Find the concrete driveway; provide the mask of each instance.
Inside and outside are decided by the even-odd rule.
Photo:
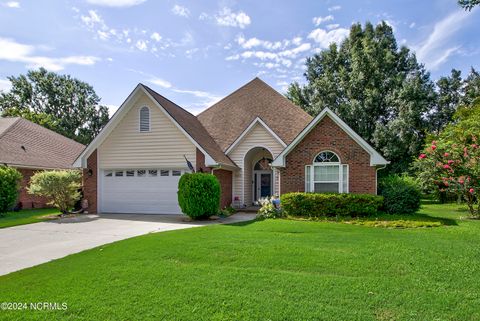
[[[118,214],[82,215],[75,217],[0,229],[0,276],[5,274],[43,263],[105,244],[149,233],[181,229],[221,223],[225,224],[253,220],[256,214],[238,213],[227,218],[215,220],[195,222],[188,222],[183,215],[146,215]]]

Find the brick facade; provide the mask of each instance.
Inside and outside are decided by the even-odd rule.
[[[91,215],[91,213],[97,213],[98,209],[97,198],[97,181],[98,177],[97,164],[97,149],[87,158],[87,168],[83,170],[83,176],[82,180],[83,192],[84,199],[88,200],[88,211]],[[89,175],[89,171],[91,171],[91,176]]]
[[[215,169],[212,173],[216,176],[220,183],[221,189],[221,195],[220,206],[222,209],[232,204],[232,172],[227,170],[221,169]]]
[[[211,168],[205,166],[205,156],[197,147],[196,152],[196,156],[195,169],[197,172],[201,171],[205,173],[209,173],[211,172]]]
[[[20,185],[20,189],[18,202],[21,203],[23,209],[41,208],[50,207],[47,203],[48,201],[46,198],[32,195],[27,192],[27,188],[30,183],[30,179],[35,173],[39,171],[43,171],[42,169],[38,169],[16,168],[22,175],[22,179]]]
[[[314,157],[320,152],[324,150],[329,150],[336,153],[340,157],[341,163],[349,165],[349,193],[365,193],[376,194],[376,168],[370,165],[370,155],[359,145],[327,115],[322,119],[286,157],[286,163],[284,168],[280,168],[281,193],[296,192],[303,192],[305,187],[305,165],[312,164]]]
[[[220,205],[222,209],[232,204],[232,172],[224,169],[214,169],[213,173],[219,181],[221,186],[221,192],[222,190]],[[197,172],[201,170],[202,172],[207,173],[212,173],[212,168],[206,167],[205,162],[205,156],[197,147],[196,152],[196,161],[195,168]]]

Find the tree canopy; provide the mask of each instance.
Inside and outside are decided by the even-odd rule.
[[[360,135],[392,162],[391,171],[402,172],[407,169],[413,156],[418,154],[426,137],[428,126],[427,112],[434,106],[436,98],[435,87],[428,72],[418,63],[414,54],[406,47],[398,47],[392,28],[387,23],[383,22],[374,27],[370,22],[363,27],[359,24],[352,25],[349,36],[338,46],[333,44],[327,49],[307,59],[305,75],[307,82],[304,86],[294,83],[288,88],[287,97],[314,116],[327,106],[336,113]]]
[[[475,6],[480,5],[480,0],[458,0],[458,4],[463,8],[466,10],[471,11]]]
[[[3,116],[21,116],[84,144],[88,144],[100,131],[108,121],[108,108],[100,104],[100,99],[91,85],[67,75],[61,75],[41,69],[28,71],[26,75],[8,77],[12,84],[11,90],[0,94],[0,111]]]

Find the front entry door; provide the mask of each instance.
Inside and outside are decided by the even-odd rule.
[[[254,200],[258,200],[261,198],[268,197],[272,195],[272,172],[270,171],[257,171],[255,172],[254,183]]]

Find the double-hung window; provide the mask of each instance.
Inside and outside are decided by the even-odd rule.
[[[348,164],[341,164],[340,159],[337,154],[330,151],[321,151],[314,159],[312,165],[307,165],[305,168],[305,192],[326,193],[330,192],[339,193],[348,193]]]

